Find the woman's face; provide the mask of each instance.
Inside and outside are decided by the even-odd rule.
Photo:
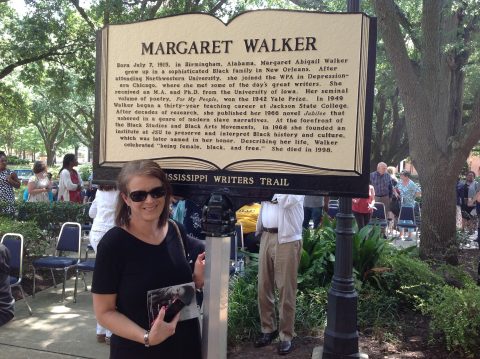
[[[130,219],[132,223],[138,220],[149,222],[153,221],[158,222],[159,218],[165,207],[165,194],[161,195],[161,190],[157,190],[164,185],[158,178],[149,176],[134,176],[127,185],[128,195],[122,193],[122,197],[125,202],[131,209],[131,215]],[[138,191],[149,192],[153,190],[153,194],[149,194],[142,200],[138,200],[143,196],[138,196]],[[133,200],[131,193],[136,192],[137,196],[133,195]]]
[[[469,182],[473,182],[475,177],[473,173],[469,172],[466,177],[466,181]]]
[[[0,156],[0,171],[2,171],[6,169],[7,165],[7,160],[6,156]]]

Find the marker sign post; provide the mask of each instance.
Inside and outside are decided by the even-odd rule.
[[[166,172],[176,194],[199,198],[219,189],[228,190],[231,197],[261,199],[270,198],[275,193],[340,195],[346,197],[368,195],[370,146],[376,39],[376,20],[360,13],[327,13],[266,10],[243,13],[226,24],[207,14],[187,14],[129,24],[107,26],[97,33],[96,127],[95,131],[94,164],[95,182],[100,183],[113,181],[125,162],[138,159],[156,160]],[[220,313],[210,314],[207,305],[205,315],[207,321],[205,338],[215,338],[215,346],[204,342],[204,358],[226,358],[227,306],[220,305]],[[228,303],[227,286],[221,285],[228,276],[221,264],[209,269],[205,298],[214,303]],[[207,245],[209,252],[227,253],[228,241],[214,243],[210,236]],[[334,353],[340,333],[329,325],[328,343],[333,343],[324,354]]]
[[[235,196],[254,196],[267,197],[272,193],[323,193],[354,195],[367,194],[373,86],[375,35],[375,22],[364,14],[326,13],[268,10],[243,13],[226,24],[206,14],[188,14],[129,24],[108,26],[98,33],[97,114],[94,167],[96,181],[112,180],[125,161],[148,158],[157,161],[167,172],[176,192],[209,191],[219,187],[228,187]]]

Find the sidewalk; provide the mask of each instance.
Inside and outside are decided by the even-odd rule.
[[[79,277],[77,303],[73,303],[73,297],[74,279],[68,280],[66,284],[66,298],[64,302],[61,301],[61,284],[36,294],[35,298],[29,297],[27,299],[33,311],[32,317],[29,315],[25,304],[22,300],[16,302],[15,309],[15,319],[0,328],[0,358],[17,359],[35,359],[88,358],[94,359],[109,358],[109,348],[105,343],[96,343],[96,321],[93,313],[91,292],[84,292],[83,283]],[[86,277],[90,289],[91,274]]]

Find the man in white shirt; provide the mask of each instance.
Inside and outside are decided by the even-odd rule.
[[[261,325],[261,334],[254,343],[255,347],[262,347],[268,345],[279,335],[280,339],[278,347],[278,354],[283,355],[290,353],[293,348],[292,341],[294,333],[297,280],[297,272],[301,256],[302,242],[302,226],[304,215],[303,207],[304,195],[292,195],[276,194],[271,201],[262,202],[256,230],[257,234],[261,234],[259,257],[258,292],[258,303]],[[275,286],[279,294],[279,317],[278,330],[275,315]]]

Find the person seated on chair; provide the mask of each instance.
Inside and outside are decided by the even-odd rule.
[[[0,243],[0,326],[4,325],[11,320],[14,316],[14,305],[15,301],[12,295],[10,284],[9,276],[10,272],[10,254],[7,247]]]
[[[243,238],[244,244],[248,251],[252,253],[259,253],[260,239],[255,233],[256,231],[256,226],[260,210],[261,205],[259,203],[251,202],[241,207],[241,208],[236,211],[236,216],[237,220],[242,226]]]
[[[404,169],[400,174],[400,180],[397,184],[396,189],[400,195],[402,204],[402,206],[406,206],[415,207],[415,198],[421,196],[421,191],[417,184],[413,182],[410,178],[410,172]],[[408,229],[408,236],[407,240],[412,240],[411,235],[412,237],[413,229]],[[401,228],[400,237],[404,238],[404,228]]]

